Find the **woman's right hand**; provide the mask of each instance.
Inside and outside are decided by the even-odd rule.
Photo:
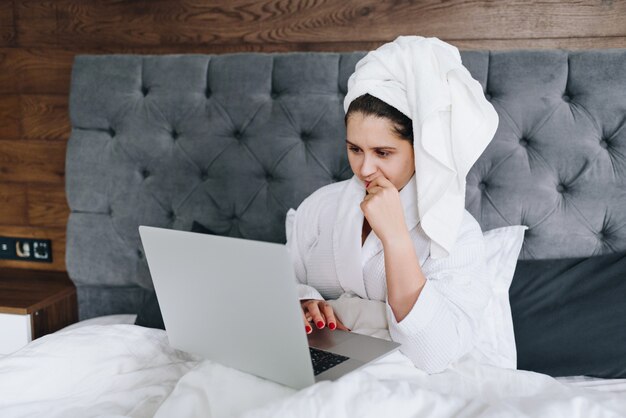
[[[331,305],[324,300],[310,299],[300,301],[302,309],[306,332],[310,334],[313,329],[310,322],[314,323],[318,329],[323,329],[327,324],[330,330],[338,329],[346,331],[351,331],[336,316]]]

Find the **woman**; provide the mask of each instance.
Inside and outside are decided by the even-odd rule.
[[[307,334],[313,332],[312,321],[316,328],[346,329],[324,298],[338,298],[343,292],[352,292],[361,297],[385,302],[391,339],[402,344],[401,350],[418,367],[430,373],[440,371],[472,349],[478,321],[491,295],[487,285],[483,237],[479,224],[464,208],[465,175],[494,135],[497,118],[494,109],[477,99],[476,83],[460,63],[460,56],[455,48],[434,38],[401,37],[366,56],[358,65],[348,84],[349,89],[345,100],[348,159],[354,175],[352,179],[323,187],[304,200],[297,210],[287,245],[293,258]],[[454,126],[459,120],[466,124],[467,131]]]

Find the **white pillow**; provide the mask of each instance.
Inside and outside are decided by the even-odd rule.
[[[291,237],[292,232],[294,221],[295,223],[295,218],[297,211],[292,208],[290,208],[287,213],[286,215],[285,224],[286,238],[288,242]]]
[[[522,225],[517,225],[494,229],[483,233],[488,274],[493,295],[486,309],[477,334],[474,350],[470,353],[472,357],[481,362],[504,368],[516,369],[517,363],[517,357],[512,317],[509,298],[509,291],[524,238],[525,231],[529,227]]]

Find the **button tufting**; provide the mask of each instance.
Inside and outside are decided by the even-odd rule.
[[[173,140],[177,140],[179,136],[179,135],[178,131],[174,129],[173,131],[172,129],[171,136]]]
[[[211,89],[207,86],[207,88],[205,90],[205,96],[206,98],[210,98],[212,94],[212,93]]]
[[[240,140],[242,138],[242,134],[241,131],[237,130],[235,132],[234,130],[233,136],[238,140]]]
[[[141,89],[141,91],[144,97],[149,93],[149,88],[145,86],[142,86]]]
[[[485,97],[487,100],[491,100],[492,96],[490,93],[485,92]]]
[[[565,102],[569,102],[571,101],[571,97],[567,94],[564,94],[562,97],[562,98]]]
[[[200,173],[200,178],[203,182],[204,181],[208,179],[208,172],[206,170],[202,170]]]
[[[307,140],[311,138],[311,136],[310,132],[305,131],[301,132],[301,136],[300,134],[302,140]]]
[[[607,140],[603,139],[601,139],[599,144],[602,148],[607,149],[609,146],[609,144]]]
[[[558,184],[556,189],[558,193],[563,193],[567,190],[566,189],[565,185],[561,184]]]
[[[278,92],[272,91],[270,94],[271,98],[275,100],[276,99],[280,97],[278,96],[280,96]]]
[[[272,175],[273,174],[268,173],[267,175],[266,173],[266,181],[269,182],[273,181],[274,179]]]
[[[137,251],[137,256],[140,260],[141,259],[143,258],[143,254],[141,250],[139,248]]]
[[[478,184],[478,188],[482,191],[483,191],[487,188],[487,184],[485,182],[481,182]]]
[[[142,169],[141,172],[141,174],[144,179],[150,176],[150,174],[149,170],[145,169]]]
[[[171,220],[175,219],[175,217],[176,217],[174,212],[173,211],[169,211],[167,215],[168,219]]]
[[[108,128],[108,133],[111,137],[115,137],[116,133],[116,131],[111,127]]]
[[[520,137],[519,144],[523,147],[527,147],[529,143],[528,139],[524,137],[522,137],[521,139]]]
[[[108,215],[111,216],[112,216],[113,212],[112,208],[110,206],[108,210]]]

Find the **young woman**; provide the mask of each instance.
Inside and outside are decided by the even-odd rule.
[[[450,185],[445,193],[428,187],[448,172],[435,169],[424,171],[429,162],[424,160],[424,131],[415,119],[424,116],[406,109],[406,102],[400,101],[393,106],[379,97],[408,96],[406,81],[398,91],[390,95],[387,86],[371,85],[372,76],[380,66],[398,59],[412,59],[413,55],[432,46],[423,44],[425,38],[409,37],[405,43],[369,60],[369,55],[360,63],[350,80],[346,116],[348,160],[355,177],[319,189],[302,202],[297,211],[287,244],[293,259],[299,286],[304,325],[309,334],[314,328],[347,329],[325,300],[337,298],[344,292],[352,292],[363,298],[385,302],[390,335],[393,340],[402,343],[401,351],[418,367],[430,373],[441,371],[472,348],[478,321],[491,296],[487,283],[483,238],[479,223],[462,207],[452,208],[458,199],[445,199],[456,190]],[[359,88],[359,73],[367,73],[367,82],[364,89]],[[445,125],[451,125],[451,111],[439,119]],[[461,172],[463,192],[466,172],[458,163],[454,168]],[[469,158],[477,158],[486,145],[484,140],[474,148],[482,148]],[[455,139],[443,136],[441,140],[454,146]],[[417,126],[421,137],[416,145],[414,131]],[[383,71],[380,78],[386,81],[391,77]],[[419,199],[434,201],[430,208]],[[449,220],[436,214],[450,212]],[[452,209],[456,209],[459,215],[456,223]],[[437,209],[437,202],[444,203],[443,209]],[[359,94],[364,90],[374,93]]]

